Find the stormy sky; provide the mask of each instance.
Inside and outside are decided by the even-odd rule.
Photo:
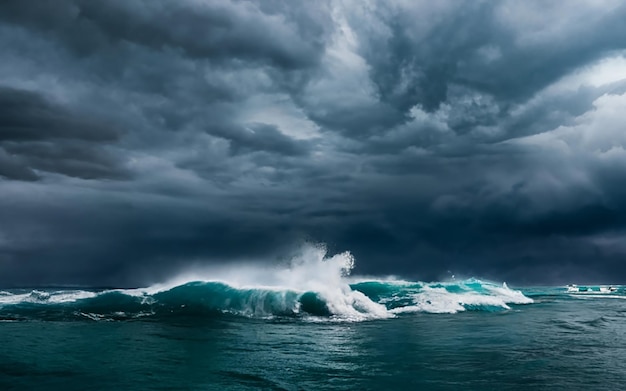
[[[0,286],[62,284],[133,286],[160,281],[192,265],[247,262],[270,263],[290,256],[303,242],[326,243],[331,252],[350,250],[356,256],[356,273],[433,280],[456,274],[519,283],[556,283],[584,281],[626,282],[626,4],[620,1],[346,1],[78,0],[4,0],[0,2]]]

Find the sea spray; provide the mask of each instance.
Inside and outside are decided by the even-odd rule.
[[[459,281],[423,283],[390,279],[376,280],[351,276],[355,261],[349,251],[329,256],[324,246],[306,246],[285,266],[242,265],[202,270],[182,274],[168,282],[138,289],[93,291],[89,290],[36,290],[24,292],[3,291],[0,297],[0,319],[66,319],[115,320],[185,316],[208,317],[229,314],[259,318],[283,317],[306,320],[356,321],[393,318],[401,314],[421,312],[434,313],[454,313],[466,311],[501,311],[511,309],[510,304],[530,304],[533,300],[506,286],[474,279]]]

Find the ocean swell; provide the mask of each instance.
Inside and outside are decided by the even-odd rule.
[[[431,283],[390,280],[347,278],[355,262],[349,252],[327,257],[324,248],[315,247],[304,252],[288,266],[277,269],[243,267],[207,276],[188,276],[169,283],[145,288],[121,290],[60,290],[0,291],[0,320],[60,320],[83,319],[102,321],[188,316],[197,317],[221,316],[225,314],[258,318],[270,318],[281,317],[307,320],[356,321],[391,318],[410,313],[456,313],[466,311],[508,311],[511,304],[530,304],[533,300],[506,286],[476,279]]]

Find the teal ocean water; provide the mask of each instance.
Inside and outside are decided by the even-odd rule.
[[[189,277],[143,289],[118,290],[68,289],[8,289],[0,292],[0,390],[371,390],[394,389],[429,390],[623,389],[626,382],[626,288],[619,286],[512,288],[504,284],[471,279],[424,283],[398,280],[347,277],[352,261],[348,253],[327,259],[322,257],[283,269],[267,270],[244,268],[219,273],[220,279],[184,281]]]

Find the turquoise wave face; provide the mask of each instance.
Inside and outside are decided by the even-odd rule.
[[[531,299],[519,291],[500,285],[474,279],[460,281],[428,283],[419,282],[366,280],[321,287],[317,290],[303,291],[273,287],[236,287],[223,282],[211,282],[195,281],[154,292],[149,289],[91,291],[87,290],[56,290],[0,291],[0,320],[25,320],[29,319],[56,320],[88,319],[95,320],[127,320],[149,317],[154,319],[173,317],[207,317],[231,315],[261,318],[274,318],[279,317],[310,320],[355,321],[390,318],[412,313],[454,313],[466,311],[485,311],[489,312],[510,310],[510,305],[533,303]]]

